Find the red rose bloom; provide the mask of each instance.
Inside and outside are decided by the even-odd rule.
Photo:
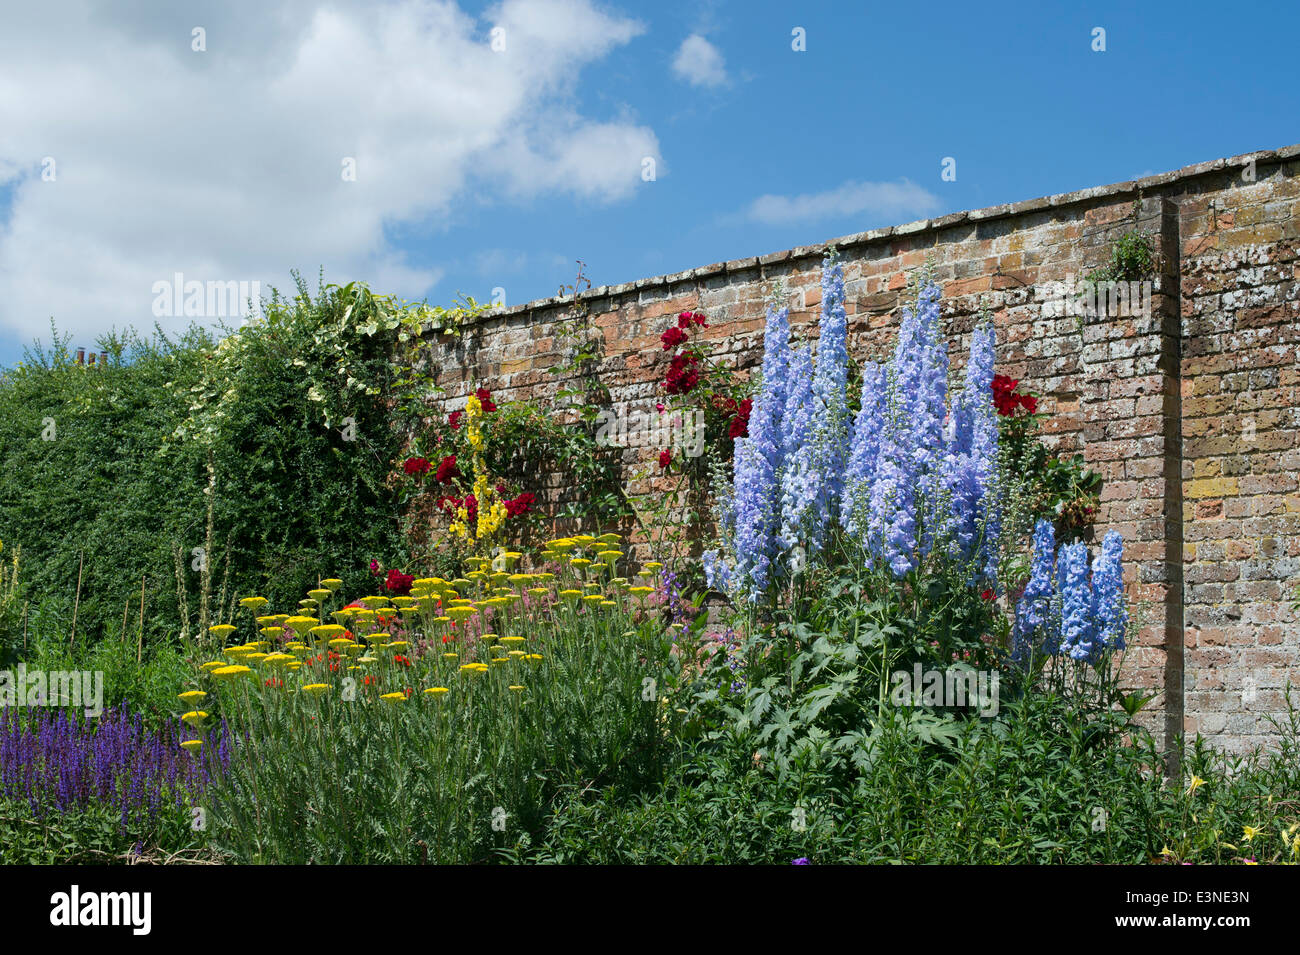
[[[414,580],[413,575],[407,575],[394,568],[388,571],[387,577],[385,583],[385,588],[390,592],[399,595],[409,595],[410,590]]]
[[[688,336],[680,327],[671,327],[664,331],[661,336],[662,346],[664,350],[669,350],[687,341]]]
[[[481,387],[476,390],[475,394],[481,403],[482,409],[485,413],[497,411],[497,405],[492,401],[490,391]]]
[[[692,325],[696,325],[702,327],[708,327],[704,314],[690,311],[685,311],[679,314],[678,321],[678,328],[685,329]]]
[[[673,357],[669,371],[664,381],[664,387],[671,394],[687,394],[699,383],[700,377],[698,369],[698,356],[691,352],[682,352]]]
[[[416,476],[422,476],[428,473],[431,468],[430,462],[426,459],[422,457],[413,457],[406,459],[402,467],[407,475]]]
[[[451,479],[459,476],[456,455],[449,455],[443,459],[439,465],[435,474],[435,480],[439,483],[446,483]]]
[[[503,500],[503,504],[506,509],[508,517],[514,517],[526,513],[531,507],[535,500],[535,495],[531,492],[523,492],[517,497],[511,500]]]
[[[459,427],[459,420],[463,413],[460,409],[456,411],[451,412],[448,417],[448,424],[452,430],[457,430]]]
[[[670,450],[661,450],[659,454],[659,465],[662,469],[666,469],[670,465],[672,458],[672,454]]]

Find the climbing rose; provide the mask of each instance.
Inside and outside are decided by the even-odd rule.
[[[439,483],[445,483],[455,477],[459,476],[456,455],[449,455],[443,459],[439,465],[435,474],[435,480]]]
[[[457,410],[450,413],[448,417],[448,423],[452,430],[457,430],[459,427],[459,420],[463,413],[461,410]]]
[[[661,336],[662,346],[664,350],[669,350],[688,340],[686,333],[679,327],[669,327]]]
[[[402,467],[407,475],[420,476],[428,473],[431,468],[430,462],[426,459],[422,457],[413,457],[406,459]]]
[[[659,454],[659,466],[662,468],[666,468],[671,464],[672,455],[670,450],[661,450]]]
[[[492,401],[490,391],[481,387],[475,393],[481,404],[483,412],[488,413],[497,410],[497,405]]]

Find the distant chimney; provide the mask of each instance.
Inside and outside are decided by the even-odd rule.
[[[105,351],[101,351],[100,356],[100,364],[105,365],[108,360],[108,353]]]
[[[82,346],[76,349],[76,363],[82,366],[85,362],[85,350]]]

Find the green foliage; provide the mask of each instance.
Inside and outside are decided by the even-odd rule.
[[[167,724],[174,725],[182,711],[176,697],[176,687],[189,677],[192,669],[176,645],[162,640],[145,648],[139,664],[134,637],[128,645],[110,637],[87,647],[70,647],[60,639],[41,636],[30,646],[24,662],[29,670],[59,671],[84,670],[103,674],[103,709],[120,708],[141,716],[148,728],[156,730]]]
[[[144,579],[144,643],[166,640],[227,615],[235,597],[260,589],[283,604],[326,575],[362,581],[369,559],[402,553],[390,473],[402,442],[389,401],[404,409],[428,385],[392,361],[393,351],[437,310],[400,307],[357,286],[323,287],[314,299],[300,285],[297,297],[265,302],[265,316],[218,341],[198,327],[173,340],[159,329],[147,340],[130,331],[101,341],[110,361],[98,366],[79,366],[69,357],[65,335],[49,351],[36,347],[0,378],[0,534],[8,545],[22,545],[33,635],[71,639],[74,604],[78,638],[136,638]]]
[[[0,865],[120,865],[132,863],[196,862],[209,860],[202,834],[192,831],[190,809],[186,807],[164,806],[148,831],[122,833],[120,814],[108,807],[93,804],[85,809],[65,812],[52,819],[34,820],[25,802],[0,799]]]

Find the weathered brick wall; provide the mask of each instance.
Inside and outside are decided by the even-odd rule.
[[[1080,451],[1105,480],[1096,535],[1114,527],[1125,536],[1128,591],[1144,625],[1123,666],[1127,682],[1159,691],[1154,714],[1167,734],[1199,731],[1222,745],[1245,747],[1268,737],[1267,715],[1280,713],[1286,680],[1300,677],[1300,640],[1286,598],[1300,571],[1300,496],[1297,492],[1297,339],[1300,335],[1300,265],[1296,255],[1300,199],[1300,146],[1201,164],[1155,177],[880,229],[834,240],[844,263],[851,350],[858,358],[887,349],[895,332],[908,278],[928,263],[943,289],[943,317],[957,373],[982,302],[992,311],[997,328],[999,368],[1046,397],[1041,407],[1052,414],[1049,441],[1061,452]],[[681,309],[705,311],[715,356],[745,371],[760,362],[764,305],[778,280],[784,282],[795,327],[815,338],[822,246],[783,251],[593,290],[581,297],[606,341],[600,373],[614,401],[649,410],[657,399],[668,359],[658,337]],[[487,315],[460,338],[429,334],[429,358],[455,407],[476,384],[487,384],[502,398],[548,399],[565,383],[549,370],[561,364],[572,302],[550,298]],[[1082,322],[1044,307],[1043,289],[1106,264],[1113,241],[1135,226],[1154,235],[1160,261],[1149,312]],[[625,452],[627,481],[633,494],[656,490],[652,447]]]

